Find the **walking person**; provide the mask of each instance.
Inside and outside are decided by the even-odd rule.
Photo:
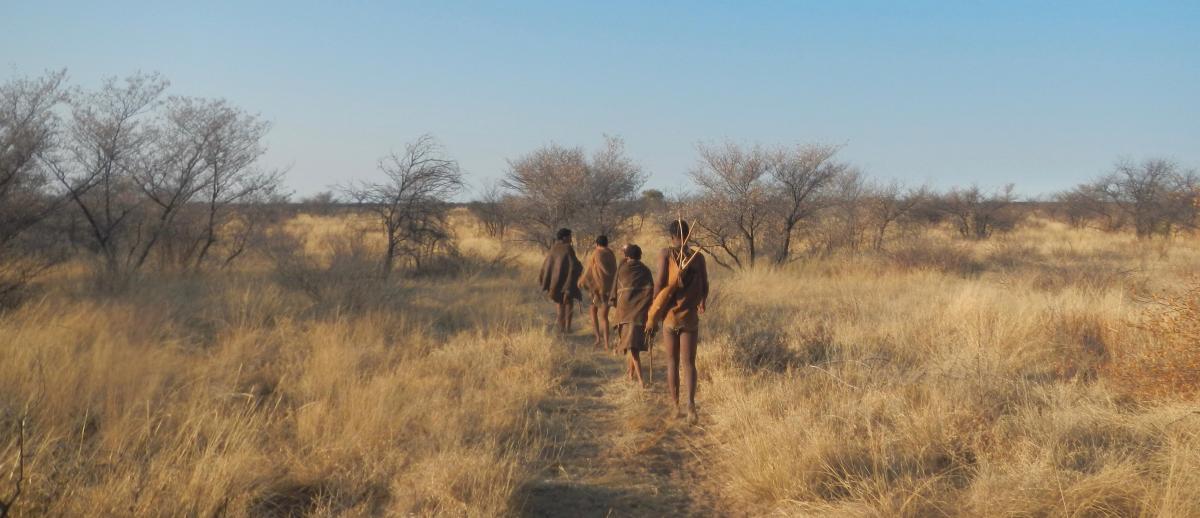
[[[627,374],[630,380],[636,380],[640,386],[645,387],[641,371],[640,353],[648,349],[645,330],[649,311],[653,301],[653,277],[649,269],[641,262],[642,250],[635,244],[628,244],[623,249],[624,259],[618,268],[610,302],[615,309],[615,320],[618,330],[618,350],[627,354]]]
[[[697,376],[695,363],[699,336],[700,315],[704,312],[709,291],[708,277],[704,255],[688,246],[690,231],[688,223],[679,218],[667,226],[670,246],[662,250],[658,259],[658,277],[655,283],[655,297],[647,324],[647,329],[652,329],[658,320],[662,320],[662,341],[667,353],[667,378],[669,391],[677,416],[679,413],[680,369],[686,384],[686,414],[688,421],[694,423],[697,419],[695,404]]]
[[[555,242],[551,247],[543,263],[539,277],[540,287],[549,299],[557,305],[557,329],[560,334],[570,333],[574,303],[582,299],[582,295],[577,285],[578,279],[582,271],[582,265],[578,259],[571,243],[572,233],[570,229],[562,228],[557,231]]]
[[[579,287],[590,296],[591,305],[590,312],[595,337],[594,348],[602,348],[606,351],[610,350],[609,327],[609,301],[617,271],[617,263],[615,254],[608,246],[608,239],[606,235],[601,235],[596,238],[594,248],[589,256],[587,264],[579,281]]]

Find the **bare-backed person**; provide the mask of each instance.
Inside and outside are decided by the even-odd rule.
[[[539,279],[542,291],[557,305],[557,327],[559,332],[565,334],[570,331],[573,305],[577,301],[582,299],[582,295],[577,285],[578,279],[582,271],[582,265],[578,259],[571,243],[572,234],[570,229],[562,228],[556,234],[556,240],[548,252],[541,269]]]
[[[688,223],[680,218],[668,225],[667,230],[670,246],[662,250],[658,259],[658,277],[655,283],[655,298],[648,327],[653,327],[658,319],[662,318],[663,344],[667,353],[668,364],[667,375],[669,391],[677,413],[679,409],[680,360],[687,388],[687,420],[694,422],[697,417],[695,411],[695,397],[697,378],[695,360],[699,338],[700,315],[704,312],[709,291],[708,277],[704,255],[688,246],[690,231]]]

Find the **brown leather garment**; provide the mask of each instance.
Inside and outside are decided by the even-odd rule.
[[[610,302],[615,308],[611,323],[618,324],[631,324],[644,325],[653,299],[653,277],[651,271],[640,260],[625,259],[621,264],[616,274]]]
[[[554,244],[549,251],[540,271],[539,280],[542,291],[546,293],[549,299],[557,303],[563,303],[569,300],[582,300],[582,295],[577,285],[578,279],[582,271],[582,265],[579,261],[572,246],[568,243],[560,241]]]
[[[595,301],[606,301],[611,292],[616,275],[617,265],[616,255],[608,247],[596,247],[588,258],[588,262],[579,281],[579,287],[591,295]]]

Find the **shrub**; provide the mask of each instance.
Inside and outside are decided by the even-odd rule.
[[[1113,360],[1106,366],[1104,374],[1122,391],[1138,399],[1180,398],[1194,398],[1200,391],[1200,280],[1193,280],[1186,292],[1176,295],[1155,295],[1149,301],[1149,306],[1140,320],[1129,324],[1139,332],[1113,351]]]

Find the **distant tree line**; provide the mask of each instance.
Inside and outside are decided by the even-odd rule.
[[[886,252],[889,244],[933,225],[947,225],[963,239],[983,240],[1015,228],[1033,205],[1072,225],[1111,231],[1131,230],[1139,239],[1166,237],[1197,228],[1199,177],[1167,159],[1118,162],[1110,172],[1039,204],[1019,203],[1012,184],[989,190],[976,186],[943,190],[873,180],[839,157],[840,146],[821,144],[785,146],[746,145],[730,142],[699,145],[688,188],[670,197],[644,186],[649,174],[627,154],[622,139],[607,135],[597,151],[551,143],[510,159],[502,177],[486,185],[468,206],[484,233],[499,239],[548,246],[556,229],[569,226],[582,241],[604,233],[614,238],[679,215],[694,222],[694,238],[720,266],[737,269],[845,252]],[[279,249],[279,220],[288,197],[281,192],[282,172],[260,165],[270,125],[259,116],[222,100],[168,95],[168,81],[154,73],[107,79],[95,90],[69,86],[65,70],[18,78],[0,84],[0,302],[50,267],[72,257],[83,257],[104,284],[120,285],[147,268],[191,272],[227,267],[254,247]],[[378,161],[380,179],[343,184],[289,206],[294,210],[362,215],[363,230],[383,236],[377,269],[384,278],[399,268],[421,269],[439,257],[456,254],[450,215],[466,185],[462,169],[432,136],[425,135]]]
[[[604,149],[589,161],[582,149],[549,145],[513,160],[503,180],[489,185],[470,206],[489,235],[545,244],[560,225],[577,229],[584,238],[598,233],[617,234],[630,230],[630,221],[642,222],[648,214],[663,219],[680,215],[696,222],[693,237],[721,265],[735,270],[761,264],[785,264],[800,258],[846,251],[885,252],[889,242],[934,225],[948,225],[964,240],[984,240],[1014,228],[1035,209],[1077,225],[1093,225],[1113,232],[1129,228],[1142,239],[1196,229],[1198,212],[1196,174],[1166,160],[1152,159],[1139,163],[1120,161],[1110,173],[1046,201],[1019,200],[1011,183],[990,190],[976,185],[942,190],[873,180],[837,157],[841,147],[821,143],[771,147],[731,143],[699,144],[689,191],[669,201],[657,190],[640,191],[646,176],[638,165],[625,156],[620,140],[609,138]]]
[[[1195,171],[1186,170],[1173,161],[1153,158],[1138,162],[1123,160],[1117,163],[1111,172],[1056,196],[1056,212],[1074,226],[1090,226],[1110,231],[1132,229],[1138,238],[1168,237],[1179,231],[1196,229],[1199,208],[1197,202],[1200,191],[1200,180]]]
[[[870,181],[854,167],[837,159],[838,146],[817,144],[770,148],[729,143],[698,146],[698,163],[690,173],[692,191],[670,200],[659,190],[642,190],[646,177],[641,167],[625,155],[622,141],[608,137],[603,148],[589,159],[583,150],[550,144],[511,161],[503,180],[486,185],[479,198],[468,205],[491,236],[548,245],[555,228],[572,227],[583,240],[602,233],[611,237],[634,229],[629,225],[681,216],[696,222],[693,237],[722,267],[743,268],[762,263],[784,264],[804,255],[832,253],[842,249],[882,251],[890,235],[911,231],[916,224],[954,220],[964,238],[981,239],[1013,227],[1017,213],[1010,207],[1016,200],[1011,186],[989,193],[975,187],[938,194],[928,188]]]

